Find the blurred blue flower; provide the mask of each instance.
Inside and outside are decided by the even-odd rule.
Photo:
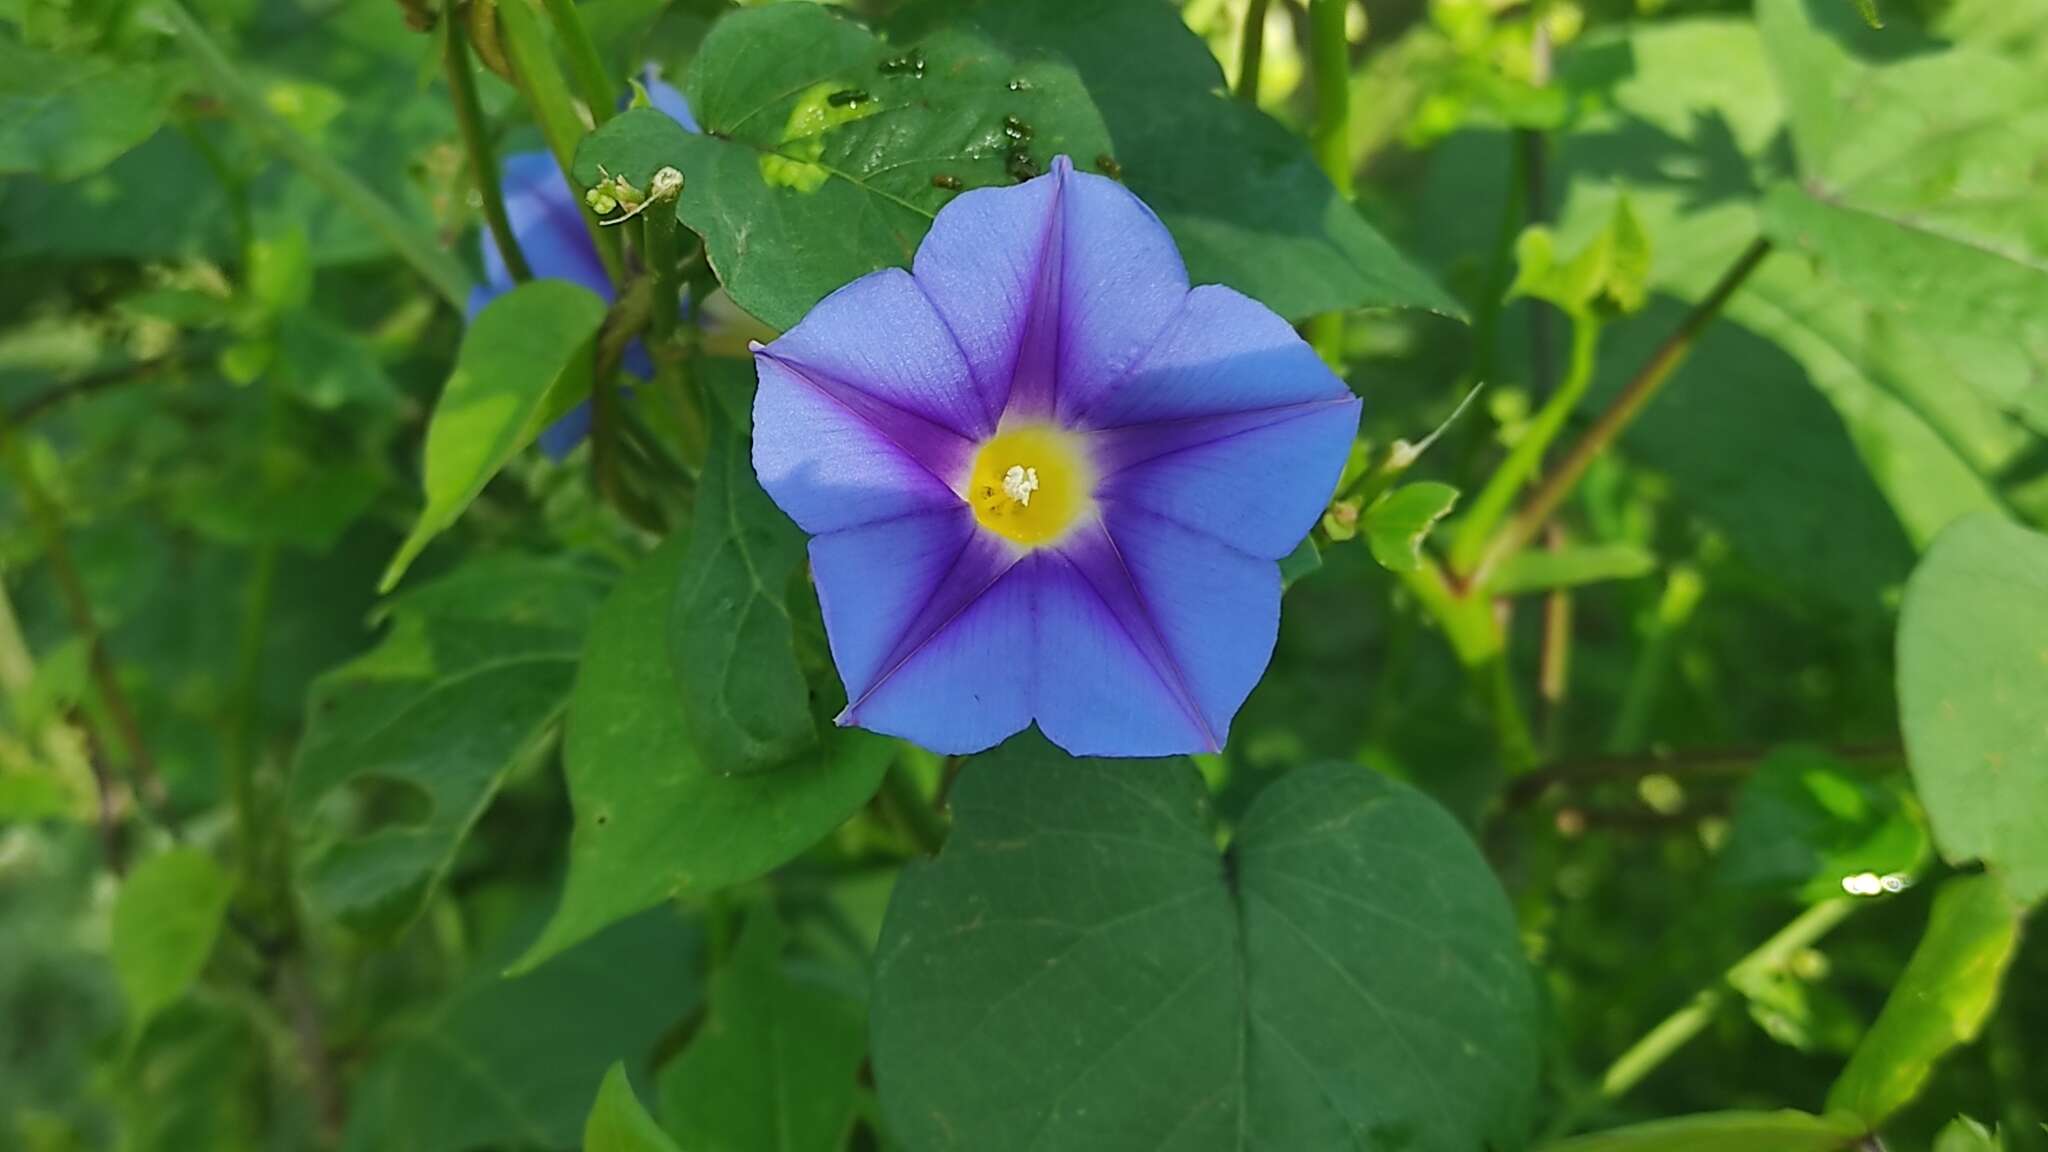
[[[535,278],[569,280],[591,290],[610,303],[615,293],[583,221],[585,207],[578,201],[555,159],[546,151],[510,153],[503,161],[503,192],[509,224]],[[492,235],[487,228],[479,233],[484,282],[472,290],[466,306],[466,319],[473,319],[490,301],[512,289],[516,284]],[[540,448],[552,459],[562,459],[589,434],[591,419],[589,405],[585,400],[540,434]],[[684,97],[649,65],[640,78],[650,104],[693,132],[700,131]],[[623,370],[643,380],[652,377],[653,366],[642,344],[636,340],[624,351]]]
[[[1221,749],[1232,719],[1268,664],[1277,633],[1281,587],[1276,561],[1297,546],[1329,500],[1355,433],[1361,404],[1283,319],[1252,299],[1220,285],[1191,288],[1173,239],[1153,212],[1115,181],[1075,171],[1063,156],[1048,174],[1016,186],[965,192],[939,214],[908,270],[888,268],[840,288],[773,344],[757,347],[754,464],[764,488],[806,532],[831,648],[850,702],[839,721],[906,738],[940,753],[977,752],[1035,722],[1052,741],[1076,755],[1161,755]]]

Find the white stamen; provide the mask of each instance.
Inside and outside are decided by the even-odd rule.
[[[1031,495],[1041,487],[1036,468],[1028,468],[1021,465],[1013,465],[1005,473],[1002,480],[1002,489],[1007,497],[1022,506],[1028,507]]]

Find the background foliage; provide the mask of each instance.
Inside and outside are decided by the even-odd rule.
[[[704,1151],[1268,1149],[2048,1150],[2048,949],[2026,922],[2048,890],[2048,12],[2041,0],[886,0],[732,5],[715,0],[7,0],[0,27],[0,1148]],[[964,763],[828,723],[841,704],[798,532],[762,493],[747,462],[752,369],[742,353],[856,275],[906,261],[956,191],[1031,177],[1058,154],[1126,182],[1171,228],[1197,281],[1230,283],[1295,321],[1367,401],[1360,442],[1321,528],[1291,558],[1279,651],[1220,755],[1162,762],[1071,761],[1031,733]],[[619,278],[615,303],[565,282],[528,282],[464,319],[500,158],[545,146],[583,187],[680,168],[685,191],[599,233]],[[647,64],[683,88],[705,133],[628,104]],[[595,436],[561,462],[530,449],[542,425],[588,396]],[[630,339],[645,339],[654,378],[617,387]],[[676,324],[650,302],[682,286],[696,302]]]

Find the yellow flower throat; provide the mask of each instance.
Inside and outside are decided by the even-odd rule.
[[[1001,430],[978,449],[971,465],[967,498],[981,526],[1028,548],[1050,543],[1065,535],[1093,502],[1094,474],[1086,453],[1076,436],[1050,424],[1027,424]]]

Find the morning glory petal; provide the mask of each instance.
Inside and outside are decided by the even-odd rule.
[[[812,572],[818,587],[831,651],[849,701],[858,702],[873,689],[889,666],[892,653],[909,646],[921,613],[938,598],[942,585],[959,568],[974,529],[971,515],[963,505],[912,514],[814,537],[810,544]],[[873,579],[874,572],[889,571],[888,580]]]
[[[1106,509],[1127,503],[1183,525],[1254,556],[1276,559],[1289,553],[1311,529],[1332,496],[1357,427],[1360,406],[1357,399],[1315,402],[1280,409],[1197,418],[1188,422],[1138,426],[1119,431],[1103,451],[1105,476],[1096,494]]]
[[[1190,289],[1186,271],[1171,235],[1151,209],[1116,181],[1094,174],[1074,172],[1064,156],[1055,160],[1054,176],[1061,179],[1062,242],[1059,265],[1060,303],[1058,331],[1057,410],[1061,423],[1072,424],[1071,413],[1093,408],[1130,372],[1182,307]]]
[[[801,322],[767,347],[766,354],[814,379],[830,382],[853,393],[864,408],[887,407],[962,438],[979,439],[994,431],[998,411],[983,404],[971,383],[971,371],[958,342],[910,273],[892,267],[867,275],[841,288],[818,303]]]
[[[1113,550],[1092,544],[1033,556],[1037,634],[1035,720],[1048,739],[1073,755],[1158,756],[1219,749],[1221,735],[1212,731],[1183,675]]]
[[[952,567],[928,589],[910,627],[891,650],[873,684],[854,694],[839,722],[909,739],[942,754],[969,754],[993,746],[1031,723],[1034,681],[1034,569],[1052,559],[1044,555],[1018,556],[976,531]],[[860,572],[861,579],[874,579],[877,569],[871,565]],[[895,559],[881,560],[893,574]]]
[[[1091,405],[1069,408],[1070,422],[1079,427],[1112,428],[1281,409],[1324,401],[1352,399],[1352,392],[1285,320],[1253,299],[1225,286],[1203,285],[1188,292],[1183,305],[1142,358],[1116,386],[1099,394]]]
[[[972,446],[957,435],[882,404],[863,405],[863,396],[777,359],[769,348],[756,350],[759,383],[753,408],[753,464],[764,489],[791,518],[811,534],[827,533],[911,514],[966,507],[954,487],[966,473]]]
[[[1277,638],[1282,588],[1278,567],[1273,561],[1248,554],[1210,537],[1136,508],[1109,508],[1104,517],[1104,539],[1112,542],[1135,595],[1171,657],[1216,744],[1226,742],[1232,720],[1266,668]]]
[[[913,258],[913,275],[955,337],[969,365],[974,386],[987,410],[1000,413],[1007,403],[1027,325],[1046,278],[1041,274],[1056,202],[1057,180],[1045,175],[1016,186],[976,189],[957,196],[938,214]]]

